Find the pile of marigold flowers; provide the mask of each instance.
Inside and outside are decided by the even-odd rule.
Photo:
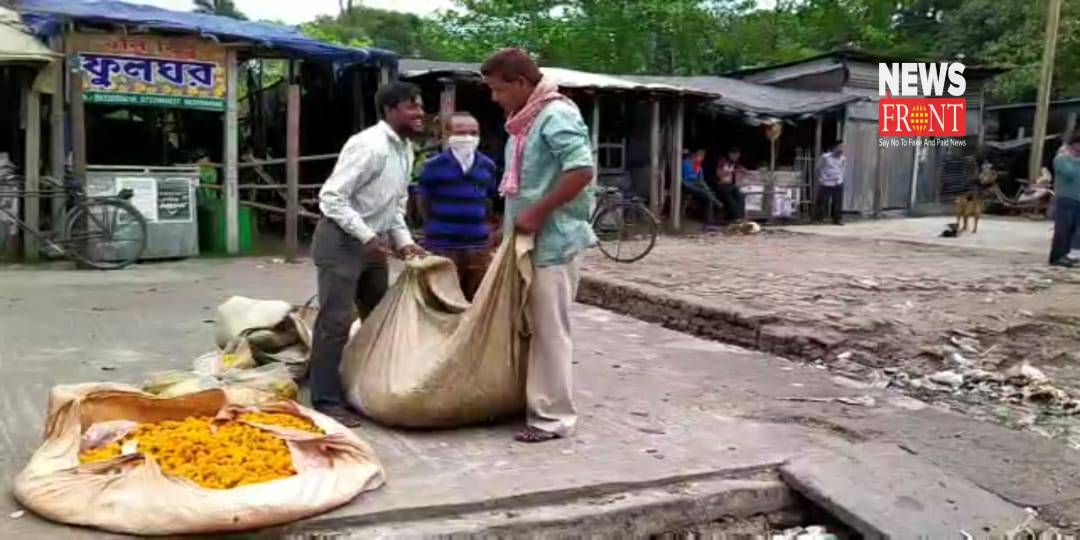
[[[126,448],[134,444],[137,452],[155,461],[167,475],[185,478],[203,487],[214,489],[226,489],[283,478],[296,474],[288,447],[284,441],[273,434],[246,423],[277,426],[322,434],[322,430],[306,419],[289,414],[252,412],[239,415],[238,421],[216,422],[210,417],[189,417],[182,421],[165,421],[139,425],[119,441],[83,452],[79,455],[81,463],[91,463],[105,461],[121,456]]]

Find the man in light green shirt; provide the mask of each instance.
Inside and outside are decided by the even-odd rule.
[[[527,303],[532,330],[526,390],[528,407],[527,428],[514,435],[518,441],[534,443],[570,436],[577,420],[571,385],[573,352],[569,313],[576,293],[579,279],[580,252],[597,243],[589,219],[595,205],[594,166],[589,133],[576,106],[561,94],[552,82],[544,80],[541,71],[523,50],[507,49],[491,56],[480,69],[495,100],[508,114],[507,172],[500,189],[507,198],[505,222],[508,230],[537,235],[533,255],[534,273]]]

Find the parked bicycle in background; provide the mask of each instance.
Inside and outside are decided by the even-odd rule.
[[[22,177],[8,176],[0,181],[0,202],[15,201],[19,204],[0,204],[0,220],[13,224],[27,237],[35,238],[41,252],[47,256],[65,256],[83,267],[106,270],[125,268],[140,259],[147,246],[147,224],[143,215],[128,202],[132,196],[131,190],[123,190],[115,196],[87,196],[83,188],[63,184],[46,176],[40,179],[43,189],[27,191]],[[25,208],[25,201],[32,198],[63,202],[67,214],[62,224],[53,223],[48,231],[33,230],[19,215],[19,207]]]

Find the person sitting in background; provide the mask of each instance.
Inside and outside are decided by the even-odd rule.
[[[748,171],[740,164],[741,152],[740,147],[732,147],[729,151],[727,156],[719,161],[716,170],[717,178],[716,182],[717,188],[717,195],[724,206],[726,221],[727,225],[744,219],[745,201],[741,190],[743,178]]]
[[[480,130],[478,120],[466,111],[452,114],[449,123],[448,149],[436,155],[423,166],[418,185],[418,194],[421,200],[420,208],[424,218],[425,248],[434,253],[452,260],[456,266],[462,291],[466,299],[471,301],[483,278],[491,261],[489,245],[489,221],[492,211],[492,202],[498,195],[495,163],[491,158],[477,151],[480,140]]]
[[[705,150],[698,150],[691,153],[685,153],[682,164],[682,180],[684,188],[703,205],[705,214],[704,228],[708,230],[714,225],[714,205],[719,202],[714,194],[705,181],[703,166],[705,155]]]

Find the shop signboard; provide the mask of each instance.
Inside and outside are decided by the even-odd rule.
[[[70,38],[83,76],[84,102],[89,103],[179,108],[224,111],[226,86],[225,60],[226,54],[224,47],[191,36],[173,37],[166,36],[76,33]]]

